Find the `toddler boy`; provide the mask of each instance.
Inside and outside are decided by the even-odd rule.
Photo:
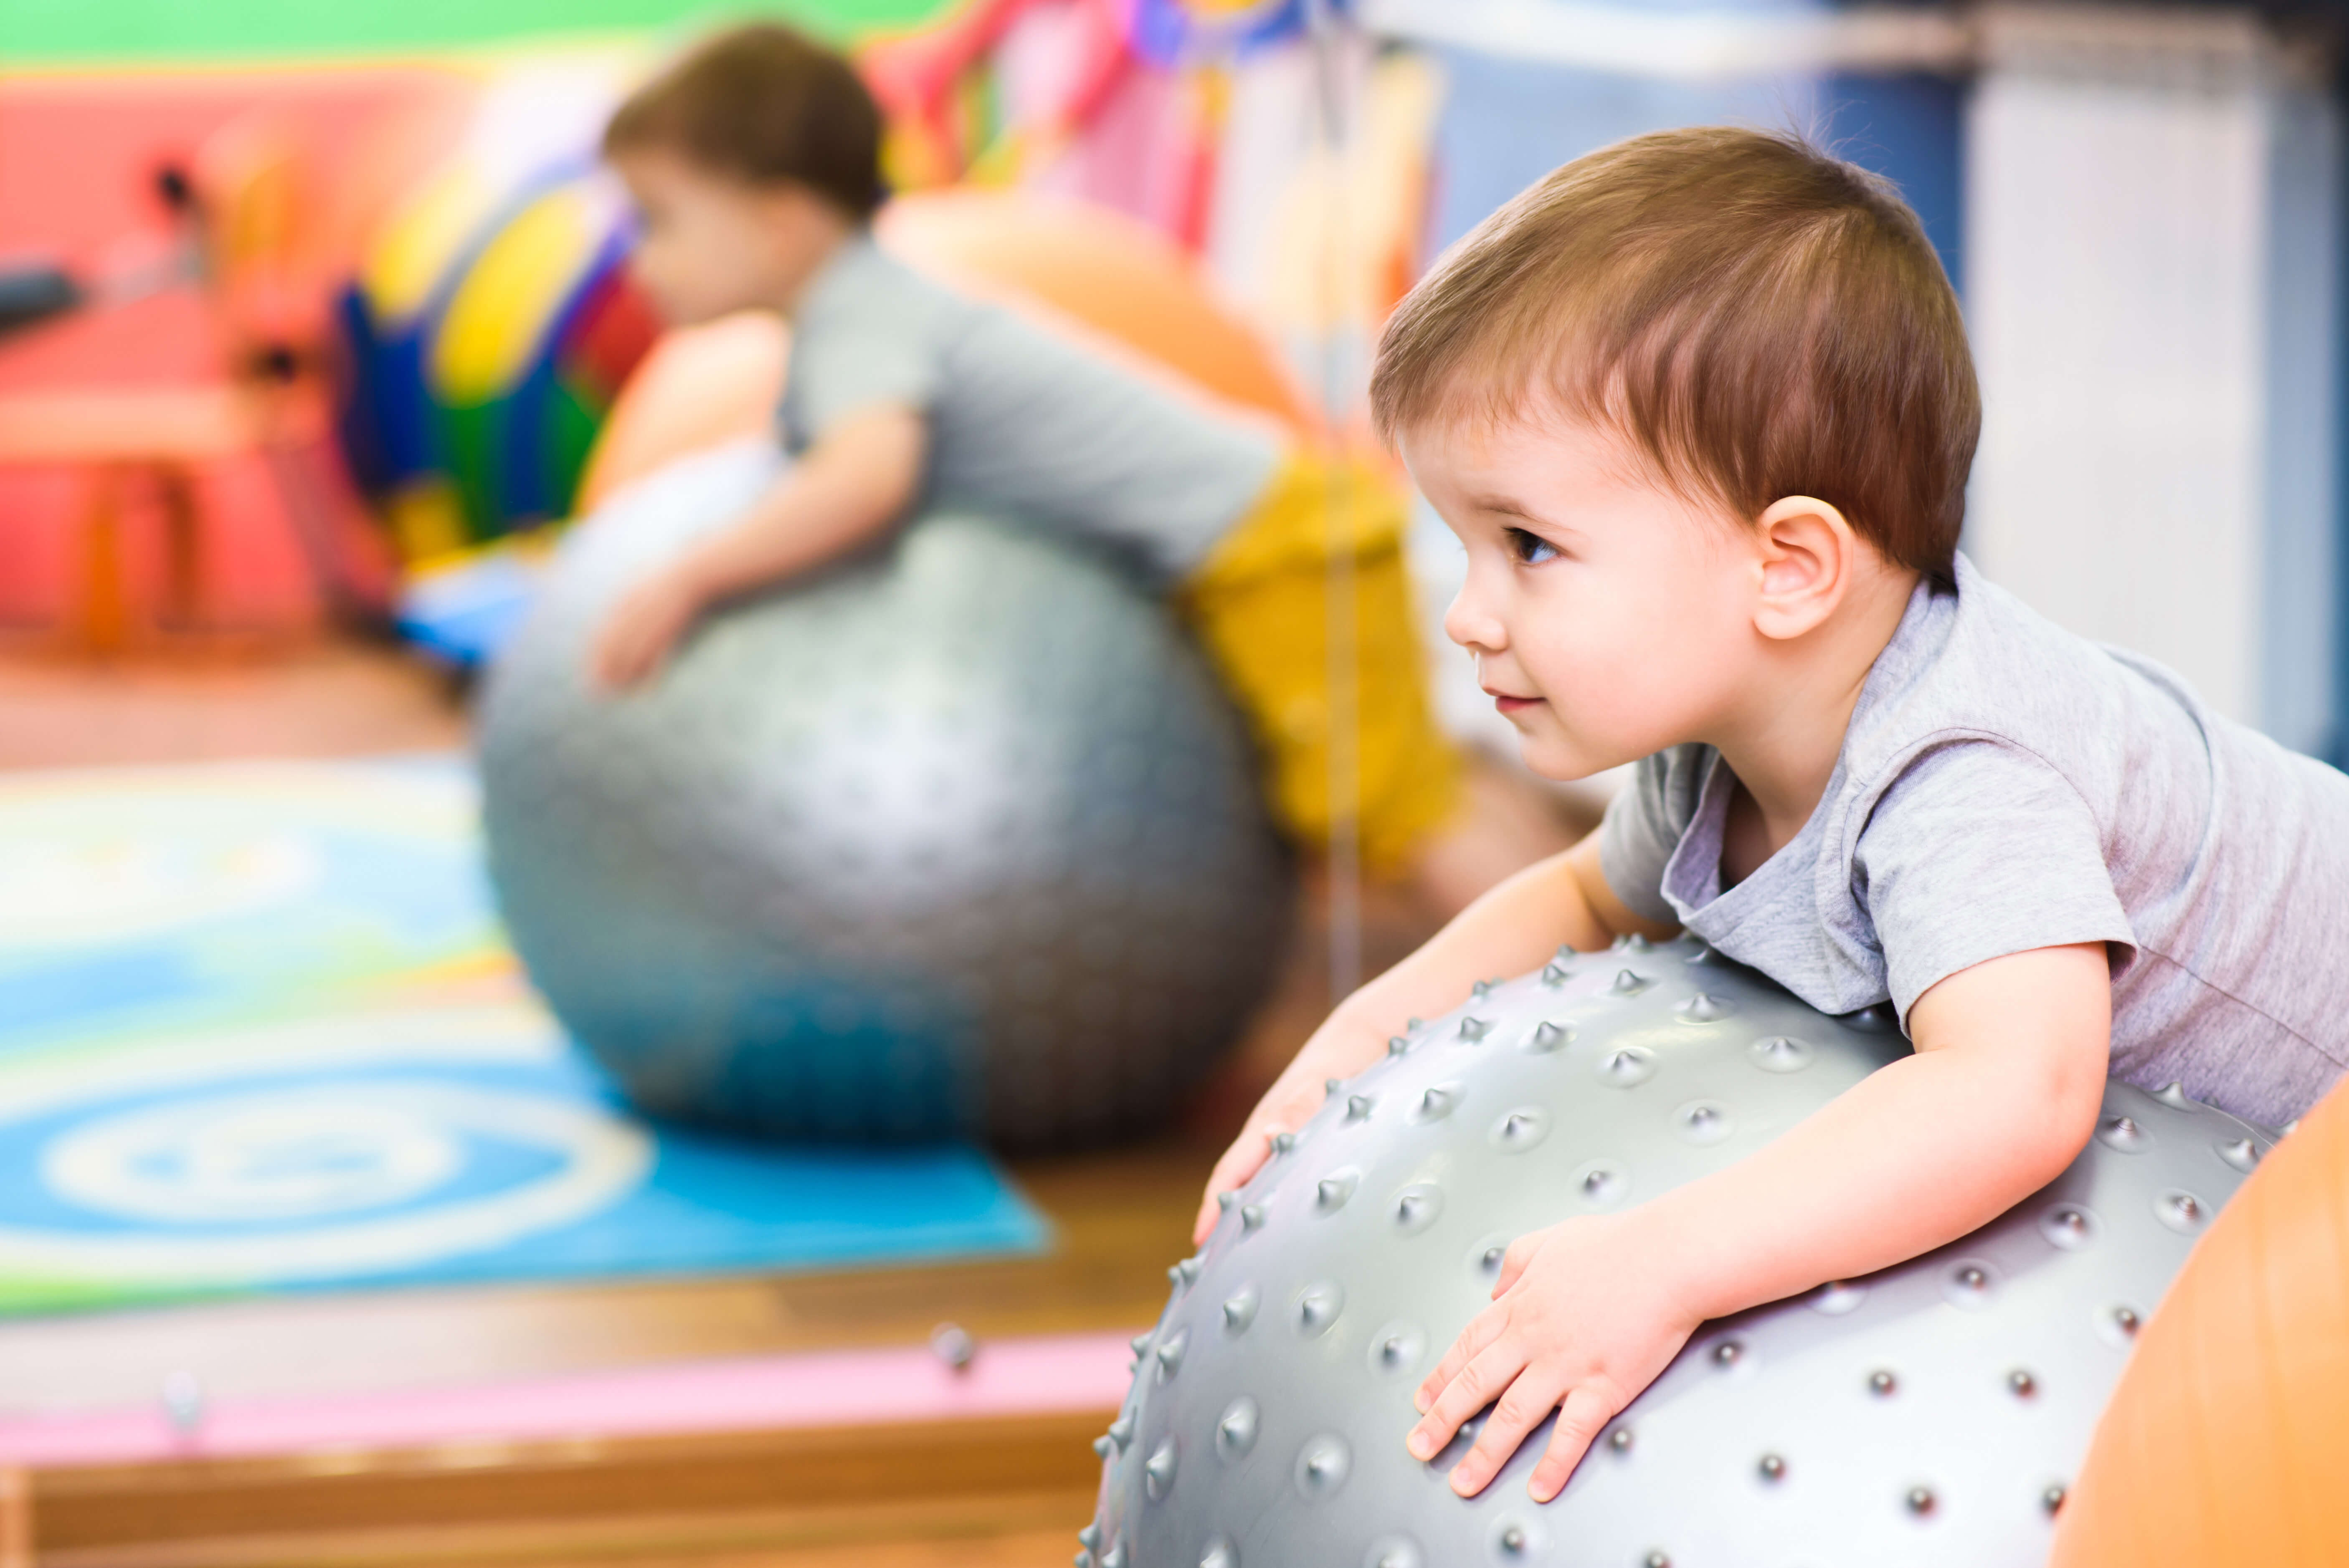
[[[1330,832],[1328,656],[1323,640],[1330,507],[1344,508],[1357,588],[1359,834],[1368,864],[1416,872],[1423,888],[1452,909],[1526,860],[1505,819],[1464,812],[1457,759],[1431,721],[1410,614],[1399,497],[1366,469],[1296,449],[1268,427],[919,275],[875,247],[867,222],[882,201],[879,113],[849,62],[786,28],[755,25],[708,40],[634,96],[608,123],[605,152],[636,199],[642,227],[632,266],[670,320],[693,323],[746,308],[781,312],[793,328],[780,424],[794,465],[774,490],[737,524],[709,538],[619,603],[593,650],[595,677],[615,690],[647,679],[698,615],[723,600],[766,587],[877,538],[930,499],[1079,537],[1116,552],[1173,593],[1247,717],[1263,753],[1273,812],[1294,839],[1315,845]]]
[[[1446,617],[1537,771],[1566,779],[1636,759],[1636,778],[1589,839],[1485,894],[1415,954],[1341,1005],[1269,1093],[1212,1178],[1199,1222],[1322,1101],[1321,1083],[1364,1068],[1411,1016],[1444,1011],[1479,977],[1535,967],[1554,949],[1685,929],[1832,1014],[1890,1001],[1916,1048],[1736,1166],[1619,1213],[1569,1219],[1509,1247],[1495,1296],[1421,1387],[1410,1451],[1429,1458],[1480,1408],[1495,1407],[1452,1482],[1473,1495],[1550,1410],[1560,1416],[1529,1489],[1553,1497],[1597,1432],[1661,1370],[1700,1322],[1898,1263],[1975,1230],[2059,1174],[2091,1135],[2106,1075],[2186,1092],[2259,1122],[2296,1119],[2349,1062],[2349,1025],[2332,954],[2349,926],[2349,778],[2211,713],[2170,673],[2065,633],[1985,580],[1956,552],[1980,401],[1957,303],[1916,218],[1884,181],[1788,138],[1708,128],[1636,138],[1558,169],[1479,227],[1406,300],[1385,333],[1372,380],[1375,416],[1469,553],[1466,583]]]

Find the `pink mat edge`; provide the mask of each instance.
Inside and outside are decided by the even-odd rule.
[[[0,1419],[0,1467],[61,1468],[191,1459],[272,1457],[441,1446],[588,1440],[738,1430],[890,1424],[1117,1408],[1130,1383],[1131,1348],[1123,1334],[1100,1333],[982,1340],[974,1361],[957,1372],[925,1346],[685,1362],[494,1383],[325,1398],[220,1401],[176,1426],[160,1396],[153,1405]]]

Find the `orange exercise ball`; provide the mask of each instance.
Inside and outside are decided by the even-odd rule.
[[[1301,431],[1316,428],[1319,418],[1274,350],[1259,334],[1217,302],[1196,263],[1157,231],[1131,217],[1083,202],[995,191],[950,189],[899,198],[881,212],[875,229],[881,243],[910,263],[974,294],[1063,318],[1227,401],[1260,410]]]
[[[2349,1565],[2349,1086],[2335,1089],[2271,1150],[2213,1222],[2141,1334],[2060,1518],[2050,1568],[2198,1568],[2236,1563],[2279,1568]]]
[[[1269,416],[1300,435],[1317,428],[1317,417],[1268,341],[1216,301],[1196,265],[1174,244],[1137,220],[1078,202],[993,191],[948,190],[905,195],[884,208],[875,227],[881,243],[903,260],[968,293],[993,298],[1057,328],[1087,335],[1112,353],[1129,354],[1221,400]],[[636,373],[611,410],[580,489],[576,511],[585,513],[620,486],[678,457],[772,429],[789,340],[781,325],[770,318],[740,317],[670,333]]]
[[[583,516],[596,510],[614,490],[681,457],[775,428],[789,342],[788,330],[779,317],[762,312],[747,312],[667,332],[624,384],[609,412],[583,474],[574,509]]]

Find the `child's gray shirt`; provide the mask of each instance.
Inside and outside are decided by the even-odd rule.
[[[1175,390],[991,304],[968,298],[916,273],[860,234],[845,242],[809,284],[794,315],[787,377],[779,416],[785,449],[796,457],[842,418],[885,402],[921,412],[930,437],[925,500],[1108,542],[1163,580],[1187,573],[1256,502],[1280,465],[1284,443],[1270,430]]]
[[[1742,882],[1724,890],[1718,862],[1733,779],[1710,746],[1682,745],[1645,759],[1606,813],[1601,861],[1610,888],[1637,913],[1685,928],[1829,1013],[1892,1001],[1905,1024],[1917,996],[1945,976],[1994,957],[2051,945],[2105,941],[2113,965],[2112,1072],[2146,1088],[2178,1080],[2189,1095],[2274,1126],[2299,1117],[2349,1064],[2349,996],[2339,955],[2349,934],[2349,777],[2209,711],[2175,676],[2145,659],[2069,634],[1983,578],[1961,556],[1954,591],[1920,584],[1864,685],[1823,799],[1797,836]]]

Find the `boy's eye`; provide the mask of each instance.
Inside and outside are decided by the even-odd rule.
[[[1522,564],[1538,564],[1556,556],[1558,552],[1551,543],[1538,535],[1522,528],[1509,527],[1505,530],[1508,549],[1515,559]]]

